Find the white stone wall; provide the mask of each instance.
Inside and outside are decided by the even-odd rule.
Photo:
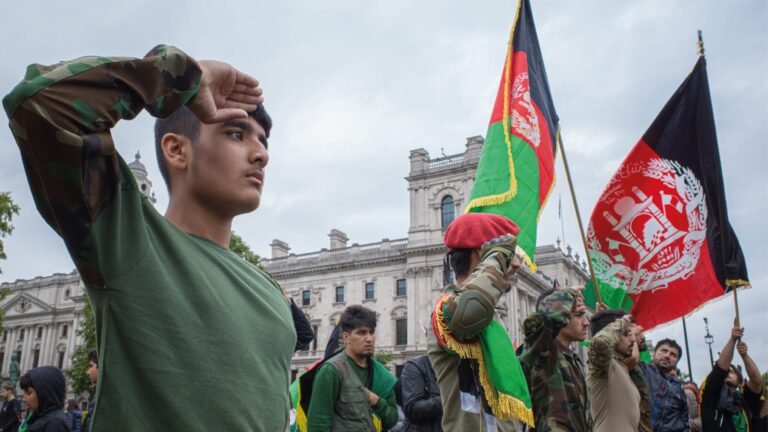
[[[0,289],[10,289],[10,294],[0,306],[4,310],[3,330],[0,334],[0,351],[2,358],[0,365],[0,374],[4,379],[8,377],[8,373],[13,353],[21,352],[20,370],[22,374],[34,366],[35,352],[39,352],[37,366],[52,365],[66,369],[71,366],[70,356],[77,344],[83,342],[77,337],[84,305],[84,289],[76,271],[69,274],[59,274],[27,280],[20,280],[0,285]]]

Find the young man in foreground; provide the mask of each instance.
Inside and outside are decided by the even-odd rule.
[[[3,100],[38,210],[49,225],[61,236],[83,280],[95,311],[99,365],[96,406],[90,430],[128,431],[211,430],[285,431],[289,411],[288,382],[290,363],[296,337],[288,304],[272,278],[228,250],[233,217],[253,211],[259,206],[267,161],[267,139],[271,127],[257,80],[226,64],[213,61],[197,61],[174,47],[157,46],[144,59],[85,57],[51,66],[30,65],[24,80]],[[109,130],[121,119],[132,119],[143,109],[162,119],[156,126],[160,169],[170,189],[170,203],[164,218],[140,192],[127,165],[117,152]],[[204,410],[189,409],[205,394],[214,394]]]

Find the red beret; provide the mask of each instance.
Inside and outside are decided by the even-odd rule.
[[[448,227],[445,233],[445,245],[450,249],[474,249],[479,248],[486,242],[500,236],[507,234],[518,235],[520,229],[516,223],[506,217],[495,214],[483,213],[466,213],[455,219]]]

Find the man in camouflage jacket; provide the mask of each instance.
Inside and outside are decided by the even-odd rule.
[[[535,424],[534,432],[586,432],[592,430],[592,426],[582,361],[570,348],[570,343],[586,340],[589,321],[583,299],[579,292],[573,289],[559,289],[551,292],[541,298],[536,311],[524,321],[525,344],[520,359],[527,378],[532,400]]]

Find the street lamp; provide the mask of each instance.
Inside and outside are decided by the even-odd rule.
[[[708,326],[708,320],[705,316],[703,319],[705,323],[706,333],[704,337],[705,341],[705,342],[709,347],[710,362],[713,367],[714,363],[712,351],[712,345],[714,341],[714,337],[710,334]]]

